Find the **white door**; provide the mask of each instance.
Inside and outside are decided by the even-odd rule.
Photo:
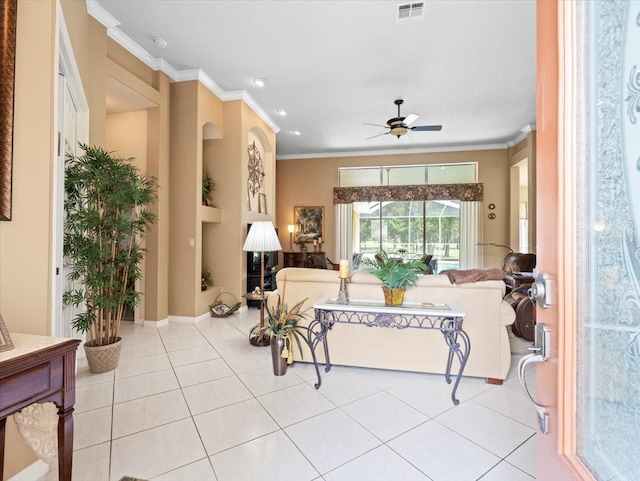
[[[70,145],[75,145],[75,124],[76,112],[67,85],[64,75],[58,75],[58,129],[57,150],[55,158],[54,183],[54,236],[53,248],[55,264],[55,279],[53,329],[53,335],[61,337],[71,337],[71,323],[68,310],[63,306],[62,295],[68,287],[67,273],[64,265],[63,246],[64,214],[64,165],[65,157]]]
[[[63,293],[72,286],[67,278],[69,266],[63,255],[64,209],[64,196],[65,160],[67,153],[74,153],[77,146],[77,111],[64,76],[59,74],[58,101],[58,145],[55,158],[54,185],[54,230],[53,253],[55,262],[54,275],[54,309],[52,327],[52,335],[60,337],[75,337],[83,340],[82,334],[73,331],[71,324],[74,316],[74,309],[63,305],[62,299]]]

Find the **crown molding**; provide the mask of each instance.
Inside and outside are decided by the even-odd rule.
[[[485,144],[457,146],[430,147],[422,148],[400,149],[373,150],[367,151],[355,151],[333,152],[321,153],[282,155],[277,155],[276,160],[308,159],[319,158],[352,157],[372,156],[393,155],[412,154],[431,153],[454,152],[486,150],[499,150],[508,148],[506,143],[497,143],[493,144]]]
[[[500,150],[512,147],[526,138],[529,133],[536,130],[536,123],[531,123],[524,126],[518,135],[511,140],[503,143],[481,144],[458,146],[452,146],[432,147],[405,149],[389,149],[383,150],[353,151],[333,152],[302,154],[276,155],[276,160],[310,159],[319,158],[354,157],[389,155],[416,154],[429,153],[458,152],[480,150]]]
[[[521,129],[519,134],[511,140],[506,143],[507,147],[513,147],[519,143],[526,138],[529,133],[536,130],[536,123],[531,123],[526,125]]]
[[[108,29],[116,28],[121,23],[105,10],[98,4],[97,0],[86,0],[87,13],[93,17],[102,24]]]
[[[86,0],[87,12],[99,22],[107,28],[107,35],[140,60],[155,71],[162,71],[174,82],[198,80],[222,101],[237,100],[243,100],[276,134],[281,130],[265,111],[250,95],[246,90],[240,90],[226,92],[201,69],[178,70],[162,58],[157,58],[153,56],[118,28],[120,22],[99,5],[97,0]]]

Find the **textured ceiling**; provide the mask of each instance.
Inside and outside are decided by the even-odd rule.
[[[426,2],[424,21],[396,25],[397,1],[244,1],[98,0],[98,4],[120,22],[118,29],[154,57],[162,58],[178,70],[201,69],[225,91],[245,90],[282,130],[277,134],[277,158],[349,152],[462,148],[503,144],[514,139],[526,125],[535,123],[535,1],[452,0]],[[416,113],[421,116],[413,125],[443,124],[442,132],[414,132],[400,139],[387,134],[370,140],[364,140],[385,130],[362,123],[384,124],[396,114],[395,98],[403,98],[402,114]],[[153,44],[154,37],[163,37],[169,44],[164,51]],[[251,81],[258,76],[269,80],[265,88],[258,88]],[[289,115],[281,117],[276,110],[285,109]]]

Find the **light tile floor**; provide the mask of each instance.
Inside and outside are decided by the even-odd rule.
[[[158,329],[124,324],[122,358],[114,373],[90,374],[84,362],[78,364],[73,476],[76,481],[117,481],[125,475],[160,481],[358,481],[463,480],[506,481],[534,480],[536,476],[535,411],[528,403],[515,376],[516,355],[507,381],[501,386],[488,385],[481,379],[463,377],[458,393],[462,403],[455,408],[450,401],[450,386],[438,375],[334,366],[330,374],[324,374],[321,390],[314,389],[315,372],[311,364],[295,363],[283,377],[272,376],[270,349],[250,346],[246,334],[258,319],[258,310],[250,309],[223,319],[211,318],[195,325],[174,324]],[[39,481],[53,481],[58,477],[55,468]]]

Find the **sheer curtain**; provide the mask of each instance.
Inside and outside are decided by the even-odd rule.
[[[471,202],[460,202],[460,269],[483,268],[483,259],[480,253],[479,246],[477,246],[478,241],[482,238],[482,228],[481,209],[480,202],[475,201]]]
[[[332,262],[337,262],[341,259],[348,259],[350,264],[350,270],[353,269],[352,263],[353,263],[352,255],[353,251],[353,204],[334,204],[335,214],[335,250],[334,254],[336,258]]]

